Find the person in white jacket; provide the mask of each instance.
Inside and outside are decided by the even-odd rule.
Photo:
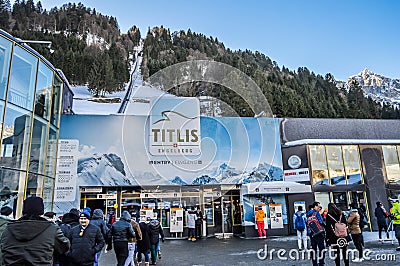
[[[196,241],[195,234],[195,223],[197,219],[197,216],[194,210],[189,210],[188,215],[187,221],[188,225],[188,240],[192,241]]]

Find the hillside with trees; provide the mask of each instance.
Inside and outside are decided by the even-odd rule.
[[[54,53],[50,53],[43,44],[28,44],[43,55],[56,67],[62,70],[72,84],[81,85],[86,84],[93,93],[98,96],[124,88],[124,84],[129,81],[129,64],[133,51],[133,47],[139,44],[140,38],[140,31],[135,25],[125,34],[121,34],[116,18],[99,14],[95,9],[87,8],[81,4],[66,4],[59,8],[53,8],[48,11],[43,9],[40,1],[35,4],[33,0],[16,0],[11,9],[10,0],[0,0],[0,27],[14,36],[24,40],[41,40],[51,41]]]
[[[352,118],[400,118],[400,111],[386,103],[382,105],[365,96],[358,82],[353,82],[349,88],[338,88],[334,77],[329,73],[324,76],[312,72],[305,67],[301,67],[296,70],[290,70],[284,66],[281,67],[267,56],[257,51],[243,50],[234,51],[226,47],[218,39],[193,32],[189,29],[171,33],[169,29],[162,26],[149,29],[144,39],[143,56],[141,68],[144,79],[168,66],[189,60],[204,59],[225,63],[240,70],[255,81],[267,99],[274,114],[278,117]],[[41,44],[28,44],[48,59],[55,67],[62,70],[72,85],[88,85],[90,91],[97,96],[122,89],[129,80],[130,63],[132,62],[133,48],[138,45],[141,39],[140,30],[134,25],[125,33],[121,33],[116,18],[98,13],[95,8],[88,8],[81,4],[66,4],[59,8],[43,9],[40,1],[36,3],[32,0],[16,0],[11,7],[10,0],[0,0],[0,27],[14,36],[26,40],[47,40],[52,42],[53,54]],[[195,97],[208,95],[217,98],[232,107],[240,116],[250,116],[254,115],[243,99],[228,89],[216,84],[193,82],[173,88],[170,92],[177,95]]]
[[[360,86],[355,82],[351,84],[348,90],[344,88],[338,89],[334,77],[329,73],[324,76],[316,74],[304,67],[299,68],[295,71],[290,70],[284,66],[279,67],[277,63],[258,51],[254,52],[247,50],[232,51],[216,38],[207,37],[202,34],[195,33],[190,30],[171,33],[170,30],[161,26],[148,30],[144,43],[143,51],[142,72],[145,78],[168,66],[189,60],[204,59],[225,63],[238,69],[253,79],[261,89],[268,101],[274,114],[278,117],[303,117],[326,118],[400,118],[400,111],[388,105],[381,105],[370,98],[364,96]],[[241,98],[226,88],[213,84],[201,84],[195,82],[191,84],[185,84],[171,90],[174,94],[182,96],[199,96],[205,94],[219,99],[229,104],[240,116],[250,116],[254,115]]]

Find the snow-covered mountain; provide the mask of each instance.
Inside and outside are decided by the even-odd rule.
[[[271,165],[267,163],[260,163],[257,167],[253,168],[253,170],[249,173],[244,174],[238,183],[244,184],[254,182],[263,182],[268,181],[266,182],[275,181],[282,181],[283,179],[283,172],[281,168]]]
[[[207,175],[203,175],[195,179],[192,183],[193,185],[210,184],[218,184],[219,182],[214,178],[210,177]]]
[[[369,96],[376,101],[382,103],[386,103],[390,104],[394,106],[400,106],[400,79],[391,79],[375,73],[367,69],[365,69],[358,74],[349,77],[346,85],[348,86],[353,81],[357,81],[362,88],[366,96]]]
[[[182,185],[187,185],[187,183],[182,180],[179,176],[177,176],[169,182],[171,182],[171,184]]]
[[[92,157],[79,159],[78,162],[78,179],[80,183],[88,185],[92,184],[99,185],[100,182],[102,186],[103,185],[115,186],[118,185],[136,185],[133,181],[127,178],[125,172],[123,163],[120,158],[120,157],[114,154],[94,154]]]

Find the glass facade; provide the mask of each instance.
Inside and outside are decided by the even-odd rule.
[[[399,154],[399,146],[393,145],[384,145],[383,147],[382,145],[382,150],[383,154],[386,173],[387,180],[389,183],[400,184],[400,175]]]
[[[61,96],[64,83],[55,69],[43,58],[30,48],[20,44],[12,37],[0,31],[0,142],[1,146],[0,163],[0,186],[1,206],[8,205],[13,208],[15,218],[22,215],[22,203],[25,198],[33,195],[44,198],[46,212],[52,210],[55,174],[57,144],[59,133],[59,128],[61,101]]]
[[[311,177],[313,185],[342,185],[363,184],[364,182],[361,169],[361,164],[359,151],[357,145],[308,145],[311,168]]]

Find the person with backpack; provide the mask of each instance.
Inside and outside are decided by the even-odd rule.
[[[297,232],[297,238],[298,246],[299,250],[302,250],[302,244],[303,242],[303,247],[305,251],[307,248],[307,232],[306,227],[307,219],[302,206],[298,206],[298,210],[294,215],[293,220],[294,228]]]
[[[353,259],[353,262],[359,262],[363,261],[363,244],[362,231],[360,227],[360,224],[361,218],[358,211],[356,203],[351,203],[350,206],[350,211],[349,216],[347,220],[347,222],[349,225],[349,232],[351,235],[353,242],[355,246],[358,251],[358,258]]]
[[[351,240],[347,230],[347,223],[346,218],[342,211],[333,203],[328,203],[328,212],[326,220],[326,228],[325,226],[326,234],[326,240],[327,246],[334,248],[335,265],[340,266],[340,258],[341,260],[340,251],[342,254],[345,266],[349,266],[349,259],[347,253],[347,248],[348,244]]]
[[[315,202],[310,206],[311,210],[308,211],[307,216],[307,227],[311,242],[311,248],[313,252],[312,260],[313,266],[323,266],[325,259],[325,243],[324,245],[325,239],[325,229],[324,231],[325,224],[319,210],[323,209],[322,208],[319,202]],[[317,253],[318,255],[318,263],[317,260]]]

